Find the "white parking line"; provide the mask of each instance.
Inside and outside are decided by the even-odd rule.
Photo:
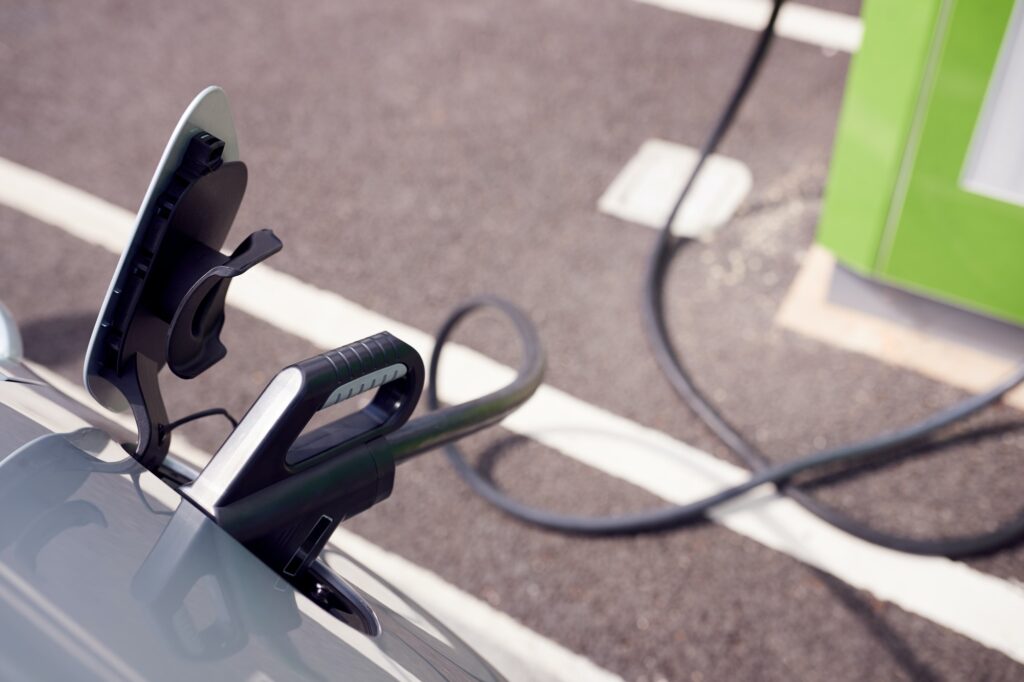
[[[859,17],[787,1],[780,12],[776,27],[776,35],[820,47],[824,49],[854,53],[859,49],[863,35],[863,26]],[[769,0],[635,0],[638,2],[689,15],[753,30],[761,30],[769,18],[771,7]]]
[[[598,201],[600,211],[624,220],[660,230],[699,158],[699,150],[688,146],[653,138],[646,141],[615,178]],[[673,222],[673,233],[679,236],[696,237],[706,236],[729,221],[751,189],[752,176],[748,167],[739,160],[715,154],[710,157]]]
[[[471,646],[510,680],[529,682],[575,682],[579,680],[598,682],[622,682],[622,678],[600,667],[585,657],[575,653],[544,637],[471,595],[450,584],[432,572],[377,546],[352,532],[339,528],[329,541],[332,545],[401,590]],[[96,404],[84,388],[69,381],[55,372],[34,363],[28,363],[31,369],[69,397],[85,404],[127,428],[134,429],[134,422],[126,415],[113,413]],[[180,500],[177,494],[153,477],[145,476],[139,481],[143,490],[169,509],[174,509]],[[194,446],[180,435],[175,435],[173,452],[198,470],[210,459],[210,454]],[[68,420],[86,425],[79,417],[68,413],[47,427],[57,429]],[[46,419],[42,411],[36,411],[36,418]]]
[[[387,581],[395,585],[451,629],[511,680],[527,682],[545,682],[553,680],[600,682],[612,682],[621,678],[599,667],[588,659],[564,648],[520,624],[508,615],[457,589],[433,573],[377,546],[358,536],[340,528],[332,538],[332,543]]]
[[[1024,628],[1020,628],[1020,614],[1024,613],[1024,587],[946,559],[907,555],[870,545],[830,527],[790,500],[776,496],[770,488],[764,487],[715,512],[714,520],[736,532],[833,575],[842,580],[1024,663]],[[661,433],[584,402],[545,384],[530,402],[502,423],[505,427],[608,474],[630,482],[670,502],[682,503],[744,478],[746,471]],[[387,329],[414,346],[427,357],[434,341],[428,334],[366,309],[334,293],[317,288],[264,266],[258,266],[232,286],[229,304],[322,348],[331,348],[357,337]],[[118,254],[133,225],[133,214],[54,179],[8,161],[0,160],[0,201]],[[441,375],[444,401],[458,402],[475,397],[511,379],[514,371],[469,348],[452,344],[445,354]]]

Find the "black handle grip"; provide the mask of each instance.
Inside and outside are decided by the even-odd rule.
[[[384,332],[313,357],[281,370],[270,383],[198,478],[185,490],[192,500],[213,515],[215,508],[230,504],[301,473],[318,471],[321,463],[347,455],[401,427],[413,412],[424,385],[424,368],[420,356],[411,346]],[[303,430],[318,411],[376,387],[378,391],[371,403],[361,410],[300,436]]]
[[[303,414],[295,416],[303,420],[303,428],[315,412],[332,406],[375,388],[377,393],[371,403],[359,411],[298,437],[288,451],[285,462],[290,467],[298,467],[323,455],[370,441],[393,431],[405,423],[414,410],[423,387],[424,371],[422,360],[414,349],[388,333],[384,332],[303,361],[294,365],[303,375],[303,390],[307,392]]]
[[[480,307],[496,306],[511,318],[524,344],[525,355],[515,380],[505,387],[477,399],[435,412],[402,426],[417,400],[387,403],[385,389],[396,390],[407,377],[413,386],[397,392],[399,396],[419,396],[423,385],[422,362],[414,350],[401,343],[403,362],[411,371],[385,384],[363,418],[372,418],[365,433],[377,435],[371,439],[356,438],[360,445],[351,445],[348,418],[302,437],[285,457],[296,463],[292,474],[247,495],[220,496],[200,505],[224,528],[271,567],[289,579],[303,585],[303,574],[340,521],[369,508],[390,495],[396,463],[474,432],[503,418],[529,398],[542,382],[545,361],[543,352],[530,320],[514,306],[499,299],[480,298],[463,305],[446,322],[439,335],[432,364],[436,369],[439,349],[461,319]],[[305,386],[304,399],[311,404],[309,416],[326,405],[372,386],[374,377],[390,379],[389,373],[375,374],[390,367],[390,355],[369,352],[359,343],[345,347],[358,353],[359,369],[317,385],[315,376],[330,377],[336,366],[352,365],[352,358],[341,349],[303,362],[280,373],[251,411],[255,413],[268,396],[267,413],[271,413],[276,384],[284,395],[295,395],[291,382]],[[339,456],[318,457],[336,447],[340,450]],[[194,501],[198,501],[188,487],[182,490]],[[227,442],[212,464],[225,452]],[[365,381],[352,384],[357,376]],[[317,462],[306,467],[307,459]]]
[[[403,425],[415,409],[424,384],[424,365],[416,350],[388,333],[381,333],[287,367],[274,378],[201,474],[180,491],[277,571],[289,577],[297,576],[313,560],[339,522],[374,505],[390,494],[394,477],[394,462],[383,444],[389,434]],[[371,389],[378,389],[369,406],[301,436],[302,430],[317,412]],[[302,510],[282,508],[275,491],[294,483],[304,489]],[[256,510],[254,514],[230,514],[242,502]],[[281,523],[266,523],[276,517]]]

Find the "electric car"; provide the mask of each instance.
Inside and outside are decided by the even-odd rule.
[[[157,376],[165,368],[184,380],[196,378],[228,353],[220,338],[228,287],[283,246],[272,230],[259,230],[226,247],[248,181],[225,93],[213,85],[200,93],[183,113],[164,150],[102,304],[85,357],[84,385],[99,406],[132,416],[133,431],[60,392],[19,359],[22,344],[11,316],[0,306],[0,630],[0,679],[60,679],[403,680],[502,679],[496,670],[423,609],[327,541],[340,522],[386,499],[392,492],[397,464],[496,423],[528,399],[542,382],[544,359],[539,349],[529,352],[514,382],[483,397],[439,409],[432,392],[430,413],[411,419],[428,377],[417,349],[383,330],[281,369],[208,462],[176,456],[171,433],[177,424],[218,411],[206,409],[170,423]],[[531,349],[540,347],[522,313],[499,301],[481,298],[464,305],[441,332],[436,350],[459,317],[479,307],[498,307],[519,324]],[[317,413],[372,391],[364,406],[317,427],[310,425]]]
[[[86,406],[64,395],[18,360],[19,338],[10,317],[0,312],[0,627],[0,678],[7,680],[185,680],[190,679],[257,680],[402,680],[501,679],[499,674],[436,619],[357,562],[329,545],[318,556],[304,585],[285,580],[168,483],[144,467],[121,446],[137,437]],[[183,477],[196,477],[172,451],[165,463]]]
[[[20,338],[11,316],[0,305],[0,679],[248,680],[501,680],[495,669],[423,609],[327,541],[339,523],[390,496],[398,463],[498,421],[530,396],[542,380],[541,356],[521,380],[486,397],[410,419],[427,377],[418,351],[385,331],[285,367],[268,386],[208,463],[177,458],[157,376],[165,367],[183,379],[195,378],[228,352],[220,340],[229,283],[283,246],[270,229],[253,232],[227,254],[223,252],[247,179],[224,91],[210,86],[190,104],[168,142],[100,310],[86,356],[84,384],[98,404],[134,417],[134,432],[57,390],[22,361]],[[315,413],[372,390],[367,406],[315,428],[306,428]]]

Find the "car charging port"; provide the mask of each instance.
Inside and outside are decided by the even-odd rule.
[[[366,600],[353,588],[326,566],[317,561],[291,580],[291,584],[300,592],[331,615],[351,627],[369,636],[380,635],[381,627],[376,615]]]

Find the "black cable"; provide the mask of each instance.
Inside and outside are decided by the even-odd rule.
[[[968,399],[908,427],[857,444],[827,450],[799,459],[769,467],[761,467],[746,481],[691,503],[638,514],[607,517],[591,517],[557,514],[529,506],[508,496],[468,463],[457,446],[453,444],[445,445],[445,451],[457,472],[477,494],[507,513],[528,523],[563,532],[584,535],[608,535],[631,534],[666,530],[704,519],[710,509],[762,485],[771,483],[782,485],[801,472],[833,463],[861,459],[921,444],[934,433],[986,407],[1024,380],[1024,366],[996,387],[985,393]],[[440,355],[450,336],[469,312],[464,306],[457,316],[449,317],[439,334],[432,354],[426,393],[428,408],[438,410],[437,377]],[[1019,537],[1024,531],[1024,517],[986,537],[985,543]],[[524,347],[529,348],[534,341],[523,336],[517,325]],[[957,540],[971,543],[971,549],[978,544],[973,538]],[[503,302],[502,312],[512,305]],[[477,303],[472,310],[484,307]]]
[[[775,465],[728,422],[694,385],[669,337],[664,317],[663,295],[668,268],[677,250],[672,224],[707,159],[716,151],[765,60],[783,0],[775,0],[770,18],[759,38],[733,93],[703,147],[698,160],[666,220],[649,261],[644,292],[644,326],[654,355],[670,384],[699,419],[754,471],[747,481],[695,502],[637,514],[607,517],[586,517],[558,514],[528,506],[506,495],[465,461],[456,445],[447,445],[444,450],[457,471],[472,490],[503,511],[525,522],[563,532],[587,535],[631,534],[670,529],[704,518],[711,508],[769,482],[819,517],[845,531],[870,542],[906,552],[954,557],[995,551],[1024,537],[1024,513],[989,533],[943,539],[917,539],[888,534],[858,522],[818,501],[788,481],[800,472],[833,463],[858,461],[928,443],[933,434],[984,409],[1024,380],[1024,365],[988,392],[973,397],[907,427],[846,446],[825,450],[788,462]],[[467,310],[462,309],[445,321],[433,350],[427,394],[429,408],[437,410],[439,404],[436,386],[438,360],[444,345]],[[532,340],[516,327],[525,348],[532,352]],[[511,304],[501,306],[506,315]]]
[[[239,425],[237,421],[225,408],[217,407],[198,411],[172,422],[165,427],[165,434],[169,434],[175,429],[185,424],[193,421],[211,416],[224,416],[231,424],[234,429]]]
[[[542,383],[545,366],[545,355],[535,328],[529,318],[514,305],[497,297],[484,295],[465,302],[451,312],[437,336],[439,340],[432,353],[428,381],[431,387],[435,386],[440,351],[445,341],[464,318],[479,310],[490,308],[500,311],[512,324],[521,342],[522,358],[515,379],[507,385],[482,397],[438,410],[436,391],[428,387],[428,401],[432,412],[409,422],[398,431],[388,437],[389,451],[397,465],[420,454],[444,445],[499,422],[531,397]]]

